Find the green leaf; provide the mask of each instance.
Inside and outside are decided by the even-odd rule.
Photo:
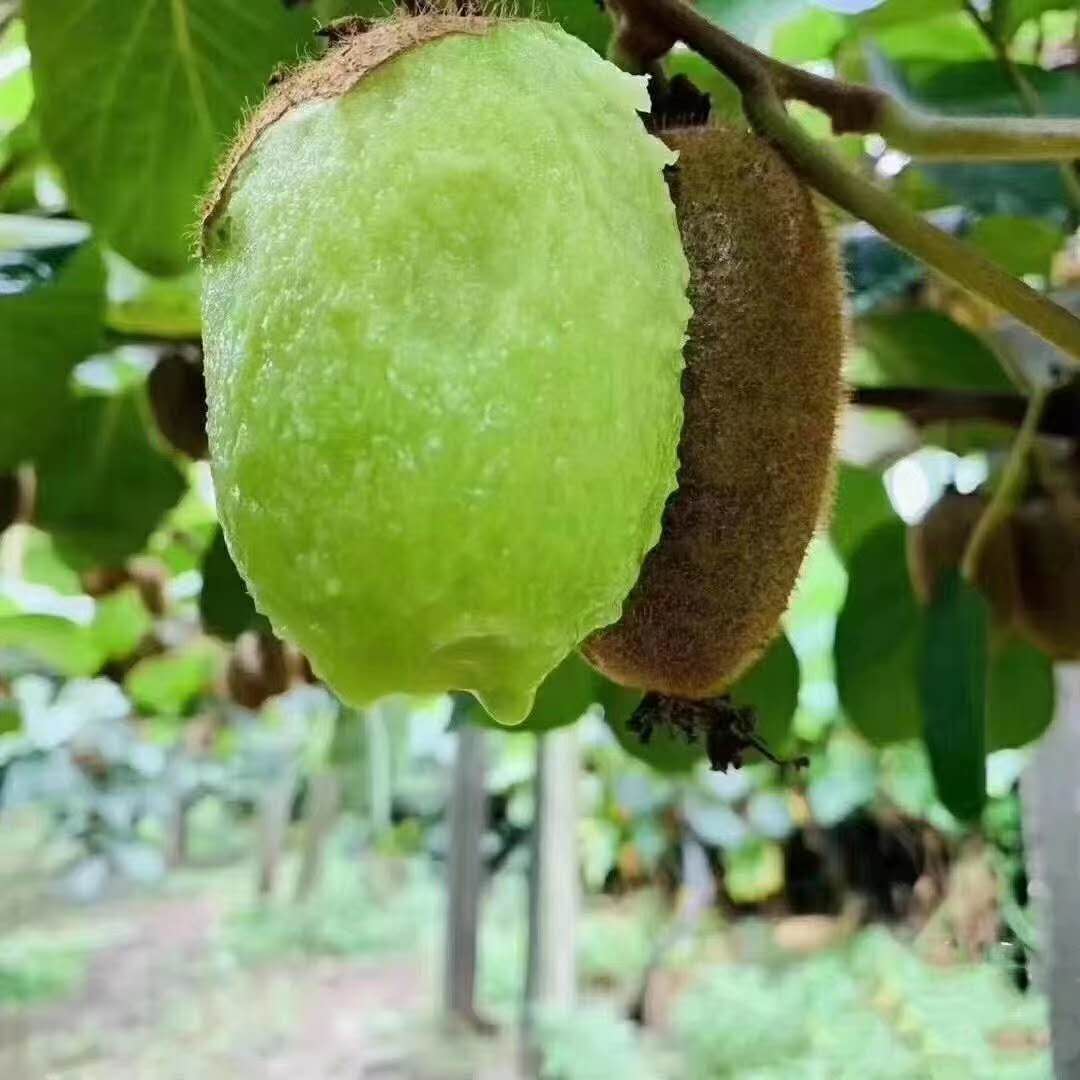
[[[977,223],[967,236],[967,240],[1011,273],[1017,275],[1034,274],[1046,277],[1050,275],[1052,260],[1064,245],[1066,238],[1063,231],[1043,220],[1005,215],[987,217]]]
[[[723,857],[725,889],[732,900],[739,904],[752,904],[762,902],[782,891],[785,880],[785,869],[783,851],[779,844],[771,841],[757,840],[735,851],[725,851]]]
[[[1053,719],[1056,696],[1052,661],[1046,654],[1019,639],[1010,639],[991,649],[987,703],[987,751],[1020,747],[1039,738],[1049,727]]]
[[[825,10],[810,10],[777,28],[773,38],[772,55],[788,64],[800,64],[829,58],[848,32],[848,25],[838,13]]]
[[[767,47],[772,30],[804,9],[803,0],[700,0],[697,6],[701,13],[740,39],[751,44]]]
[[[144,712],[154,715],[180,716],[185,714],[212,685],[218,670],[220,654],[210,641],[200,641],[176,651],[143,659],[133,666],[124,678],[124,688],[134,703]]]
[[[10,650],[38,662],[48,669],[69,678],[83,677],[95,674],[105,662],[105,653],[91,628],[61,617],[41,614],[17,614],[0,618],[0,650]]]
[[[15,18],[0,37],[0,135],[5,134],[15,128],[25,120],[33,103],[33,90],[29,67],[29,58],[25,48],[25,36],[22,21]]]
[[[731,697],[736,705],[755,707],[758,718],[757,733],[774,753],[781,753],[790,735],[799,695],[800,675],[798,660],[786,636],[780,633],[762,657],[732,688]]]
[[[1068,219],[1068,204],[1058,168],[1053,164],[1001,163],[954,163],[917,166],[930,180],[980,214],[1052,217],[1059,223]],[[1013,87],[995,60],[989,59],[967,63],[910,62],[898,68],[906,96],[922,108],[957,115],[1024,116],[1022,105]],[[1073,70],[1047,71],[1027,64],[1018,68],[1039,95],[1042,107],[1048,115],[1072,118],[1080,114],[1080,79]]]
[[[106,660],[122,660],[132,655],[144,638],[153,629],[153,620],[145,606],[137,586],[127,585],[101,599],[97,603],[92,630]]]
[[[151,533],[166,512],[176,504],[186,487],[183,476],[175,464],[152,445],[143,418],[138,391],[111,397],[90,396],[79,400],[72,414],[65,439],[39,461],[37,523],[53,535],[58,550],[73,567],[116,566],[143,549]]]
[[[835,644],[837,686],[841,704],[854,727],[868,740],[878,746],[918,736],[922,729],[922,716],[917,686],[917,676],[922,616],[909,582],[906,559],[905,527],[899,518],[875,528],[854,552],[848,563],[849,584],[846,600],[837,622]]]
[[[201,335],[200,290],[200,276],[197,271],[181,277],[164,280],[147,275],[113,254],[108,260],[108,305],[106,321],[109,328],[119,333],[153,339],[198,339]]]
[[[956,818],[966,821],[978,819],[986,800],[987,658],[988,609],[984,598],[955,571],[947,577],[940,594],[928,610],[920,664],[920,685],[924,714],[924,738],[939,798]]]
[[[62,174],[72,203],[103,240],[141,268],[156,274],[176,274],[189,267],[197,203],[210,181],[216,160],[237,126],[245,106],[261,99],[267,79],[279,62],[294,62],[310,36],[314,21],[306,10],[288,11],[279,0],[28,0],[24,6],[42,136]]]
[[[1037,18],[1045,12],[1053,10],[1075,10],[1075,0],[992,0],[991,7],[992,24],[996,34],[1006,41],[1010,40],[1016,32],[1027,20]]]
[[[868,534],[878,526],[895,520],[896,516],[889,500],[881,474],[873,470],[841,463],[838,474],[836,499],[830,529],[830,536],[838,554],[845,560],[851,556]]]
[[[928,310],[910,310],[892,314],[876,314],[860,320],[857,332],[867,355],[852,365],[851,379],[867,385],[914,385],[930,387],[1006,391],[1014,389],[992,350],[978,337],[943,314]]]
[[[228,640],[234,640],[246,631],[270,632],[269,622],[257,609],[230,555],[222,531],[218,529],[204,557],[201,569],[202,585],[199,601],[200,613],[204,627],[208,632]]]
[[[993,56],[988,43],[957,0],[889,0],[885,4],[856,17],[852,22],[856,33],[870,39],[876,55],[897,62],[915,59],[926,59],[954,63]]]
[[[76,248],[51,248],[0,257],[0,468],[0,472],[37,457],[68,427],[73,402],[68,388],[72,370],[78,362],[101,346],[105,275],[97,249],[89,244]]]

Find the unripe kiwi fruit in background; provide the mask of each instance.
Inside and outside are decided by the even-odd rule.
[[[258,606],[341,696],[357,705],[392,691],[472,690],[499,721],[522,720],[542,679],[589,633],[614,621],[658,534],[665,500],[675,486],[688,270],[662,169],[675,158],[639,121],[649,102],[644,81],[624,74],[554,26],[519,20],[424,16],[394,19],[340,42],[325,57],[281,80],[241,133],[206,204],[203,233],[205,355],[211,458],[223,533]]]
[[[1057,660],[1080,660],[1080,498],[1068,491],[1035,495],[1017,508],[1013,520],[1016,548],[1019,598],[1017,616],[1018,628],[1035,645]]]
[[[685,418],[679,446],[679,488],[666,507],[661,540],[648,556],[617,624],[594,635],[583,648],[590,661],[616,682],[683,697],[704,698],[725,689],[758,658],[777,631],[811,539],[829,503],[834,475],[836,425],[842,404],[841,366],[845,343],[844,290],[838,254],[811,195],[770,146],[752,134],[727,126],[669,131],[661,137],[680,155],[670,181],[691,274],[689,294],[693,308],[683,380]]]
[[[907,534],[907,550],[909,573],[915,595],[924,606],[932,604],[949,573],[960,566],[972,534],[987,507],[988,499],[981,493],[961,493],[950,486]],[[1012,522],[1007,520],[996,529],[982,549],[974,583],[987,599],[999,627],[1012,625],[1018,605],[1018,589],[1014,532]]]

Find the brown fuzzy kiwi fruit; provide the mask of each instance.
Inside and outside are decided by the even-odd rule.
[[[694,312],[689,328],[683,386],[685,413],[679,448],[679,487],[666,506],[661,539],[648,555],[617,623],[596,633],[582,646],[587,659],[615,682],[680,697],[705,698],[722,691],[756,660],[775,634],[801,568],[808,545],[831,499],[836,428],[843,398],[841,368],[846,339],[843,278],[836,249],[810,193],[769,145],[745,131],[726,126],[675,130],[660,135],[681,157],[671,176],[671,187],[691,275],[689,293]]]
[[[1017,620],[1021,632],[1034,644],[1057,660],[1080,660],[1080,498],[1070,493],[1038,494],[1020,506],[1014,516],[1019,596]]]
[[[292,662],[285,644],[270,633],[246,632],[237,639],[226,670],[226,684],[229,695],[237,704],[252,710],[260,708],[270,697],[285,692],[292,680]]]
[[[201,358],[197,350],[191,351],[176,349],[162,355],[150,374],[148,382],[149,398],[156,423],[163,436],[173,448],[194,459],[204,459],[208,453],[206,390]]]
[[[907,554],[909,573],[914,593],[922,605],[932,604],[949,572],[960,566],[973,530],[987,507],[987,498],[979,493],[963,494],[950,487],[918,523],[909,529],[907,535]],[[983,550],[974,583],[989,602],[998,626],[1008,626],[1013,623],[1019,603],[1014,532],[1011,522],[1005,522],[991,537]]]

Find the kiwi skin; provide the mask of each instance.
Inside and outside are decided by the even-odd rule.
[[[912,526],[907,532],[907,561],[913,590],[920,603],[928,607],[936,598],[949,572],[960,566],[970,538],[989,501],[980,493],[963,494],[950,487],[918,523]],[[997,625],[1005,627],[1013,625],[1019,604],[1014,528],[1011,521],[1006,521],[991,536],[982,552],[974,583],[988,600]]]
[[[1020,506],[1014,516],[1019,594],[1017,618],[1019,628],[1029,641],[1057,660],[1080,660],[1080,497],[1066,492],[1035,495]]]
[[[666,506],[660,542],[649,552],[617,623],[594,634],[582,645],[586,659],[615,682],[679,697],[706,698],[724,690],[755,661],[775,635],[812,538],[832,498],[835,436],[843,396],[841,367],[846,341],[843,278],[835,243],[824,226],[812,196],[767,142],[732,126],[672,130],[660,135],[681,157],[671,176],[671,187],[691,275],[689,294],[694,311],[684,352],[684,420],[679,449],[678,487]]]

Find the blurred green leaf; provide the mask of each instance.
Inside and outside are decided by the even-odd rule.
[[[72,413],[65,439],[39,460],[37,524],[52,533],[58,550],[73,566],[117,566],[141,550],[165,513],[176,504],[186,487],[183,476],[174,463],[151,444],[136,391],[112,397],[91,396],[80,399]]]
[[[791,64],[801,64],[830,57],[836,47],[848,32],[848,24],[837,12],[817,9],[807,11],[778,27],[773,37],[771,53],[778,59]]]
[[[701,13],[743,41],[767,48],[772,30],[801,11],[804,7],[803,0],[699,0],[697,6]]]
[[[66,247],[0,255],[0,471],[39,456],[59,434],[67,429],[73,404],[68,388],[72,368],[101,345],[105,279],[102,263],[96,247],[89,244],[76,248]]]
[[[991,752],[1002,749],[1020,747],[1040,737],[1049,727],[1053,719],[1056,696],[1052,661],[1046,654],[1021,640],[1012,638],[991,649],[987,693],[987,750]]]
[[[953,571],[945,580],[939,596],[928,609],[920,665],[920,685],[924,715],[924,737],[939,799],[959,819],[967,822],[978,818],[986,801],[987,656],[988,608],[980,593],[965,582],[958,571]]]
[[[736,705],[754,707],[758,717],[757,733],[774,753],[781,753],[790,736],[793,718],[798,705],[800,674],[798,660],[786,635],[780,633],[766,652],[744,676],[732,687],[731,696]]]
[[[163,280],[145,274],[120,257],[110,253],[108,260],[108,303],[106,322],[110,329],[122,334],[158,339],[197,339],[201,336],[200,277],[197,271],[177,278]]]
[[[906,558],[905,525],[898,519],[875,528],[862,542],[848,561],[849,584],[847,596],[837,624],[835,643],[837,686],[842,706],[853,726],[869,741],[879,746],[918,736],[922,729],[922,716],[916,680],[921,631],[922,616],[910,586]]]
[[[725,889],[735,903],[747,904],[759,903],[778,893],[783,889],[785,878],[783,851],[777,843],[771,841],[757,840],[734,851],[725,851],[723,856]]]
[[[866,354],[852,364],[851,379],[865,385],[912,385],[936,388],[958,388],[1006,391],[1014,389],[992,350],[977,336],[939,312],[928,310],[911,310],[890,314],[876,314],[858,321],[858,335]]]
[[[132,655],[143,639],[153,629],[153,620],[144,603],[136,585],[127,585],[104,597],[97,602],[92,630],[106,660],[122,660]]]
[[[40,614],[18,614],[0,617],[0,649],[8,649],[37,661],[51,671],[70,678],[94,675],[105,661],[105,653],[92,630],[88,627],[62,617]]]
[[[950,192],[952,197],[981,214],[1050,217],[1061,223],[1068,218],[1068,204],[1058,168],[1051,164],[979,163],[921,164],[917,167],[935,183]],[[1025,112],[1015,90],[994,59],[964,63],[911,62],[896,68],[906,97],[923,108],[958,115],[1022,116]],[[1038,93],[1043,110],[1049,115],[1070,118],[1080,115],[1080,76],[1073,70],[1047,71],[1028,65],[1020,65],[1019,71]]]
[[[100,237],[135,264],[154,274],[177,274],[190,266],[197,202],[209,184],[217,158],[239,122],[244,107],[261,99],[267,79],[279,62],[294,62],[309,41],[314,21],[307,10],[288,11],[279,0],[80,0],[26,0],[24,7],[42,135],[65,180],[72,203],[83,217],[93,222]]]
[[[993,29],[1004,41],[1009,41],[1024,22],[1037,17],[1048,11],[1055,10],[1068,11],[1075,10],[1075,0],[991,0],[991,16]]]
[[[145,658],[132,667],[124,678],[124,688],[140,710],[153,715],[183,716],[211,686],[217,673],[219,656],[215,645],[205,640],[196,642],[173,652]]]
[[[852,555],[868,534],[878,526],[896,520],[881,474],[877,471],[846,464],[839,467],[835,503],[830,528],[831,539],[840,557],[846,559]]]
[[[0,37],[0,135],[8,132],[26,119],[33,101],[33,89],[29,66],[29,55],[26,49],[24,28],[21,19],[14,19]]]
[[[1053,257],[1063,248],[1066,238],[1063,231],[1045,221],[1032,218],[998,215],[980,220],[967,235],[967,240],[1014,275],[1036,274],[1049,278]]]
[[[201,568],[202,584],[199,600],[200,615],[206,631],[228,640],[234,640],[247,630],[270,632],[270,625],[265,616],[258,612],[244,582],[231,557],[223,534],[219,527],[204,557]]]

